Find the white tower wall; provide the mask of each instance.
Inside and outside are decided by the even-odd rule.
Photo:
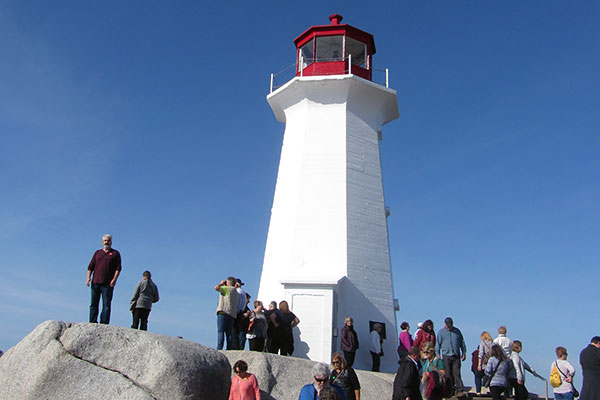
[[[356,368],[369,368],[371,363],[368,348],[369,321],[383,322],[386,326],[387,339],[384,343],[383,371],[395,371],[397,341],[386,218],[379,150],[378,133],[382,125],[398,117],[396,92],[352,75],[296,77],[267,98],[278,120],[286,124],[258,298],[264,302],[286,300],[301,321],[294,355],[328,362],[332,351],[339,351],[339,333],[345,315],[353,316],[361,345],[357,355]]]

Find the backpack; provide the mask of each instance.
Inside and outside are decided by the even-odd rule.
[[[556,362],[552,367],[550,377],[550,382],[551,386],[555,388],[559,387],[562,383],[562,379],[557,368]]]
[[[431,366],[431,371],[429,371],[429,379],[427,383],[426,392],[426,397],[429,398],[436,397],[440,397],[447,398],[451,396],[452,392],[452,383],[448,377],[440,373],[438,368],[433,364],[435,363],[430,363],[427,369]],[[436,357],[435,361],[440,358]]]
[[[488,362],[491,355],[491,350],[487,343],[483,342],[482,342],[486,349],[484,349],[484,353],[482,356],[482,363],[483,365],[487,365]],[[485,351],[486,350],[488,351]]]

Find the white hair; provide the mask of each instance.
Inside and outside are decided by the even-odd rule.
[[[322,363],[316,363],[312,369],[312,373],[313,377],[323,379],[328,379],[330,373],[329,368],[326,364]]]
[[[107,233],[102,236],[103,240],[105,238],[109,238],[112,242],[112,235]]]

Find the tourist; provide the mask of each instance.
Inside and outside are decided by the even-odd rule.
[[[393,395],[392,400],[422,400],[422,396],[420,392],[421,375],[418,365],[420,358],[420,351],[418,347],[414,346],[409,349],[408,356],[400,359],[398,368],[393,385]]]
[[[91,298],[89,318],[89,322],[93,323],[97,323],[100,298],[102,298],[102,310],[100,316],[100,324],[110,324],[111,304],[114,288],[122,268],[121,263],[121,257],[119,252],[112,248],[112,236],[106,233],[102,238],[103,248],[95,252],[88,266],[87,271],[86,286],[91,286]]]
[[[325,386],[320,392],[318,398],[318,400],[342,400],[342,398],[338,391],[334,388],[330,386]]]
[[[483,371],[485,370],[488,361],[491,356],[491,351],[494,344],[491,336],[489,332],[483,331],[481,335],[480,334],[481,341],[477,350],[478,354],[477,366],[475,372],[474,370],[475,378],[476,392],[479,396],[481,393],[481,389],[483,376],[485,375]]]
[[[435,345],[436,343],[436,338],[434,330],[434,325],[432,320],[428,319],[423,324],[421,328],[417,331],[415,340],[414,341],[414,345],[418,347],[421,351],[425,342],[429,342]],[[425,354],[421,357],[425,359]]]
[[[235,374],[232,378],[228,400],[261,400],[259,386],[256,376],[247,372],[248,368],[248,364],[243,360],[239,360],[234,365],[233,370]]]
[[[344,354],[344,357],[347,363],[348,367],[352,367],[354,362],[356,351],[359,347],[359,343],[358,339],[357,334],[353,327],[353,320],[351,316],[346,316],[344,321],[344,325],[341,331],[341,348]]]
[[[236,317],[233,327],[233,349],[238,350],[243,350],[245,346],[246,334],[247,330],[243,329],[244,320],[244,316],[247,306],[248,301],[247,299],[246,292],[241,288],[244,284],[241,279],[237,278],[235,284],[235,288],[237,292],[238,296],[237,310]]]
[[[249,349],[252,351],[257,351],[262,352],[264,349],[267,336],[267,322],[263,307],[263,302],[256,300],[254,303],[254,309],[251,313],[250,318],[250,324],[248,330],[247,338],[249,339]]]
[[[442,400],[444,394],[443,391],[443,384],[435,384],[445,382],[446,371],[444,363],[441,358],[436,355],[435,348],[433,344],[429,342],[426,342],[423,347],[422,351],[426,356],[423,362],[422,371],[422,385],[425,395],[424,397],[428,400]]]
[[[345,358],[338,352],[332,354],[332,363],[333,369],[331,373],[330,384],[339,386],[343,391],[347,400],[360,400],[360,389],[361,389],[359,381],[354,369],[347,365]]]
[[[442,358],[446,368],[447,374],[450,378],[456,394],[460,395],[464,388],[464,385],[461,376],[461,360],[466,361],[466,345],[462,333],[458,328],[454,327],[452,318],[448,317],[445,320],[445,327],[438,332],[437,337],[436,351]]]
[[[511,369],[511,362],[506,358],[504,350],[500,346],[495,344],[492,347],[491,357],[488,362],[484,372],[489,377],[490,385],[489,383],[491,396],[493,400],[500,400],[503,392],[507,390],[508,382],[507,378],[508,374]]]
[[[380,372],[380,359],[383,355],[382,345],[383,339],[381,335],[382,329],[382,325],[379,323],[375,323],[371,332],[370,333],[370,344],[369,348],[372,359],[372,371],[376,372]]]
[[[401,331],[399,335],[399,345],[397,351],[400,358],[405,358],[408,354],[408,350],[413,346],[413,340],[411,335],[409,332],[410,327],[408,322],[402,322],[400,327]]]
[[[236,281],[235,278],[230,276],[226,280],[222,280],[219,284],[215,285],[215,289],[219,294],[217,313],[217,331],[218,335],[217,346],[217,350],[222,350],[224,343],[224,337],[227,341],[227,350],[234,350],[233,335],[233,325],[237,316],[238,294],[235,288]]]
[[[132,297],[130,301],[130,308],[133,318],[133,322],[131,328],[136,329],[147,330],[148,317],[152,307],[152,304],[159,301],[159,293],[158,288],[151,278],[151,271],[144,271],[142,275],[142,280],[139,281],[134,289]]]
[[[472,360],[471,371],[473,372],[476,392],[475,395],[480,396],[481,394],[482,384],[483,384],[482,380],[485,375],[484,371],[478,369],[479,363],[479,348],[475,348],[475,349],[472,353]]]
[[[300,322],[296,315],[290,310],[287,301],[284,300],[279,303],[279,311],[276,313],[278,321],[276,327],[277,344],[281,355],[292,355],[294,350],[293,328],[297,326]]]
[[[266,345],[268,353],[277,354],[279,350],[276,340],[276,333],[277,329],[275,325],[280,323],[277,320],[277,302],[272,300],[269,304],[269,309],[265,311],[265,316],[268,324],[267,333],[267,343]]]
[[[507,330],[506,326],[500,326],[498,329],[498,335],[494,340],[494,344],[500,345],[503,350],[504,350],[506,358],[510,358],[512,350],[512,340],[510,339],[506,336]]]
[[[583,380],[583,385],[580,397],[581,400],[595,400],[600,399],[600,336],[595,336],[592,339],[590,344],[580,352],[580,363],[582,368]]]
[[[557,360],[552,363],[551,368],[556,368],[561,380],[560,386],[554,388],[554,396],[556,400],[574,400],[574,395],[573,378],[575,374],[575,369],[567,360],[567,352],[566,348],[560,346],[555,349]]]
[[[312,369],[313,382],[303,386],[299,394],[298,400],[311,400],[320,399],[320,394],[323,389],[329,385],[329,369],[327,365],[322,363],[316,363]],[[345,396],[344,393],[340,387],[336,385],[331,385],[340,395],[343,400],[345,400]]]
[[[515,340],[512,344],[512,350],[510,359],[512,360],[514,369],[509,375],[509,380],[512,386],[515,390],[515,400],[528,400],[528,392],[525,386],[525,371],[527,370],[535,376],[539,376],[533,368],[532,368],[521,358],[520,353],[522,350],[522,345],[521,341]]]

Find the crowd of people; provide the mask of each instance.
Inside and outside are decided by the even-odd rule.
[[[452,318],[446,317],[443,328],[436,333],[432,319],[419,324],[415,336],[411,335],[409,322],[402,322],[398,339],[398,370],[394,379],[393,400],[419,399],[437,400],[454,395],[465,395],[460,363],[466,361],[466,345],[461,331],[455,327]],[[293,330],[300,322],[285,300],[279,302],[271,301],[267,310],[261,301],[254,301],[249,309],[251,296],[243,290],[244,283],[240,278],[229,277],[214,286],[219,295],[217,310],[217,349],[222,350],[226,343],[226,350],[243,350],[247,340],[251,351],[267,351],[274,354],[292,355],[294,351]],[[481,395],[486,389],[494,400],[499,400],[503,394],[516,400],[527,400],[526,371],[544,380],[522,357],[523,342],[508,338],[506,326],[500,326],[495,340],[486,330],[481,335],[481,342],[472,354],[472,371],[474,375],[476,395]],[[352,367],[359,344],[358,336],[353,326],[353,317],[346,316],[340,337],[340,348],[344,354],[334,353],[332,357],[332,371],[324,364],[317,364],[313,371],[313,382],[303,387],[298,399],[360,399],[360,383]],[[121,271],[121,257],[119,252],[112,248],[112,236],[106,233],[102,238],[103,247],[95,252],[87,268],[86,286],[91,286],[90,322],[108,324],[110,320],[113,291]],[[159,301],[158,286],[151,280],[151,271],[143,271],[141,280],[136,284],[130,303],[133,329],[147,330],[149,316],[153,303]],[[596,335],[579,356],[584,376],[581,400],[600,400],[600,337]],[[575,369],[567,360],[567,350],[561,346],[555,349],[557,360],[552,363],[550,377],[556,400],[572,400],[579,395],[573,384]],[[254,375],[247,372],[248,365],[241,359],[234,367],[235,375],[232,381],[230,399],[259,399],[258,383]],[[382,323],[373,323],[369,335],[369,350],[372,360],[372,371],[378,372],[383,351]],[[103,307],[99,312],[100,299]]]
[[[400,358],[399,367],[394,381],[393,400],[419,399],[438,400],[455,395],[459,397],[466,395],[460,372],[460,362],[466,359],[466,347],[463,336],[459,329],[453,326],[452,318],[448,317],[444,322],[444,327],[435,334],[432,320],[427,320],[422,324],[414,338],[408,332],[408,323],[401,323],[398,352]],[[481,396],[485,387],[493,400],[512,397],[516,400],[525,400],[530,397],[526,386],[526,371],[543,380],[547,380],[536,372],[521,356],[523,345],[521,341],[508,339],[506,326],[499,326],[497,338],[493,339],[488,331],[481,332],[481,342],[472,354],[472,371],[474,375],[476,396]],[[580,363],[583,371],[584,379],[581,395],[573,385],[575,369],[567,360],[567,349],[561,346],[555,349],[557,358],[550,367],[550,381],[556,400],[572,400],[577,397],[583,400],[600,399],[600,337],[596,336],[580,355]]]
[[[244,283],[240,278],[229,277],[214,286],[219,295],[217,309],[217,350],[222,350],[224,346],[228,350],[244,350],[246,341],[248,339],[250,351],[267,351],[274,354],[286,355],[293,355],[294,349],[293,328],[299,324],[300,320],[290,309],[289,304],[284,300],[279,302],[271,301],[266,311],[261,301],[256,300],[252,303],[253,309],[249,308],[251,296],[243,290]]]

